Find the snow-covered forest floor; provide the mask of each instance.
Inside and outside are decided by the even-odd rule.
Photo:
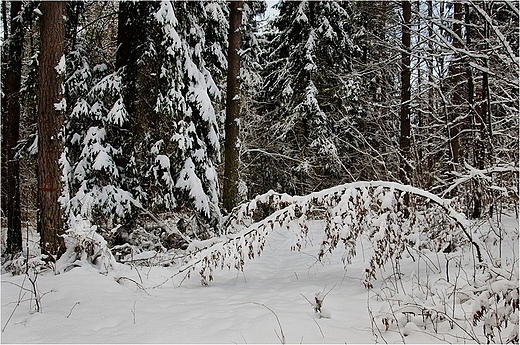
[[[380,269],[371,290],[363,286],[363,275],[371,248],[370,242],[362,237],[357,246],[357,254],[345,271],[340,248],[320,261],[316,261],[323,235],[323,222],[311,221],[306,244],[300,251],[292,251],[294,229],[274,229],[267,237],[262,256],[247,262],[243,272],[235,270],[215,270],[210,286],[201,286],[199,274],[176,274],[179,267],[169,267],[117,264],[104,275],[98,269],[84,265],[58,275],[49,270],[33,275],[3,273],[1,288],[2,343],[318,343],[486,343],[482,322],[473,327],[471,318],[480,298],[472,293],[473,279],[484,279],[479,270],[475,271],[475,262],[471,247],[461,248],[447,254],[442,252],[420,255],[413,251],[405,251],[401,261],[393,260]],[[518,239],[495,241],[489,236],[483,256],[502,257],[502,273],[509,272],[518,280]],[[518,234],[518,221],[515,217],[502,216],[503,233]],[[494,342],[504,342],[516,325],[510,322],[508,328],[495,333]],[[40,311],[36,312],[34,289],[30,279],[35,283]],[[321,301],[321,312],[315,312],[316,298]],[[478,232],[493,231],[485,223]],[[39,243],[35,235],[31,233],[29,243]],[[495,288],[500,289],[502,284],[495,283]]]

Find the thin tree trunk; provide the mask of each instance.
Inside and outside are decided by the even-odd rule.
[[[492,123],[492,119],[490,107],[489,75],[487,71],[489,67],[489,57],[485,55],[484,59],[484,66],[482,90],[482,116],[483,122],[486,126],[482,126],[482,137],[485,138],[487,134],[489,145],[489,154],[492,155],[493,153],[493,147],[491,144],[491,139],[493,136]],[[484,48],[485,54],[489,51],[490,25],[487,21],[484,21]],[[484,6],[484,10],[489,16],[489,4],[483,2],[482,5]]]
[[[242,21],[242,13],[243,1],[230,1],[230,20],[229,35],[228,58],[227,91],[225,133],[225,168],[224,177],[223,206],[229,212],[235,207],[238,201],[238,184],[239,176],[238,172],[239,164],[239,128],[240,106],[240,56],[239,52],[241,48],[242,42],[240,30],[240,26]]]
[[[7,252],[14,253],[21,251],[22,247],[21,219],[20,202],[20,166],[18,158],[16,156],[16,147],[19,141],[20,129],[20,99],[19,94],[21,86],[22,52],[23,35],[21,22],[16,18],[21,11],[22,7],[22,2],[16,1],[11,3],[10,32],[11,32],[8,43],[8,64],[6,72],[5,87],[5,98],[7,105],[7,117],[4,126],[4,131],[6,149],[7,167],[6,171],[7,175],[5,180],[7,183],[6,190],[7,224],[8,228],[7,237]]]
[[[4,42],[7,41],[7,40],[9,36],[8,26],[7,11],[7,1],[2,1],[1,6],[2,16],[3,30],[4,30],[3,34],[3,38]]]
[[[449,130],[449,141],[453,170],[455,170],[459,162],[459,150],[460,146],[459,135],[459,125],[457,118],[460,113],[460,107],[462,98],[461,81],[461,61],[460,53],[455,53],[454,58],[450,64],[450,74],[451,86],[453,87],[452,106],[449,119]],[[462,4],[459,2],[455,2],[453,20],[454,18],[453,29],[454,34],[453,39],[453,47],[458,50],[462,48],[462,41],[461,26],[463,12],[462,9]]]
[[[479,169],[483,169],[483,142],[484,138],[481,138],[479,130],[481,126],[481,116],[476,110],[474,99],[474,94],[475,90],[473,76],[472,68],[469,63],[470,57],[466,56],[466,72],[468,92],[468,106],[469,104],[471,114],[473,114],[472,133],[473,141],[474,145],[469,146],[473,148],[473,155],[474,165]],[[474,189],[472,194],[473,204],[473,210],[471,216],[473,218],[478,218],[481,216],[482,206],[482,194],[480,188],[480,184],[478,181],[474,181]],[[466,37],[466,46],[471,49],[472,28],[471,27],[470,8],[469,4],[464,4]]]
[[[411,130],[410,121],[411,79],[410,67],[411,61],[411,42],[410,35],[411,13],[411,1],[402,1],[403,11],[402,38],[401,69],[401,99],[400,122],[401,127],[400,136],[400,149],[402,157],[402,161],[400,169],[400,178],[402,183],[407,184],[411,182],[410,176],[411,168],[408,161],[410,158],[410,134]]]
[[[414,171],[411,172],[411,180],[415,180],[420,187],[424,188],[424,171],[423,162],[425,146],[422,144],[428,142],[420,139],[426,137],[423,133],[425,129],[425,114],[429,114],[422,107],[417,109],[417,114],[418,126],[417,133],[413,132],[413,147],[415,148],[417,156],[417,162]],[[423,79],[422,68],[423,58],[419,55],[417,58],[417,89],[416,91],[420,98],[422,94]],[[415,4],[417,13],[416,19],[417,23],[417,28],[416,37],[422,37],[421,8],[421,2],[417,1]]]
[[[62,97],[61,93],[62,81],[56,69],[64,53],[64,25],[65,3],[56,1],[50,2],[43,1],[40,6],[42,13],[40,24],[40,30],[41,50],[39,58],[38,118],[38,204],[39,210],[38,227],[41,237],[41,247],[42,253],[60,256],[64,251],[63,229],[62,209],[58,200],[62,190],[61,172],[59,160],[63,149],[61,133],[63,122],[63,112],[56,109],[56,104],[60,103]]]
[[[432,23],[433,19],[433,7],[432,0],[427,0],[428,12],[428,16],[430,23],[428,23],[428,60],[427,58],[428,64],[428,81],[429,85],[428,92],[428,103],[429,111],[433,113],[434,104],[433,99],[434,95],[433,82],[434,81],[433,76],[433,63],[434,59],[433,54],[433,42],[434,38],[433,25]]]
[[[489,76],[487,71],[489,67],[489,59],[487,55],[489,48],[490,24],[486,21],[484,21],[484,49],[485,53],[484,62],[484,68],[482,82],[482,96],[480,136],[482,140],[482,152],[479,158],[483,169],[486,159],[488,159],[487,155],[493,158],[493,146],[492,141],[493,135],[492,122],[490,93]],[[483,2],[484,10],[487,14],[489,10],[489,5]],[[491,201],[490,212],[490,216],[493,217],[494,206]],[[472,215],[476,218],[477,214],[480,217],[481,209],[479,214],[476,212]]]
[[[434,110],[434,81],[433,68],[434,64],[433,45],[434,36],[433,27],[433,5],[432,0],[427,1],[429,23],[428,24],[428,56],[427,60],[428,66],[428,106],[427,125],[430,125],[432,122]],[[432,173],[435,165],[434,155],[429,154],[427,160],[427,169],[426,167],[427,175],[425,189],[428,189],[433,183]]]

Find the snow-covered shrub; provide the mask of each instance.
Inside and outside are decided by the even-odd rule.
[[[266,193],[255,197],[252,201],[245,203],[234,209],[232,213],[227,218],[224,225],[227,233],[237,233],[252,224],[266,218],[276,211],[286,207],[291,203],[292,199],[288,194],[283,194],[277,193],[271,190]]]
[[[343,247],[343,261],[346,266],[356,254],[356,243],[362,234],[370,239],[374,246],[374,250],[365,273],[364,281],[367,287],[371,287],[370,281],[376,278],[375,271],[391,259],[399,257],[408,246],[418,250],[449,251],[464,243],[472,243],[476,250],[476,257],[481,261],[480,248],[468,231],[466,218],[454,210],[447,201],[423,190],[395,183],[385,182],[359,182],[343,185],[305,196],[292,196],[271,192],[256,198],[248,204],[241,206],[235,214],[228,222],[228,233],[233,233],[242,228],[240,232],[222,238],[221,242],[190,253],[195,261],[191,269],[197,268],[202,277],[202,283],[206,284],[213,279],[213,268],[233,267],[242,270],[247,258],[251,259],[261,254],[267,235],[275,228],[298,229],[292,249],[299,250],[305,245],[308,221],[316,218],[325,222],[324,233],[318,257],[321,260],[339,247]],[[259,212],[264,219],[256,221]]]
[[[2,273],[5,271],[10,273],[14,275],[26,274],[32,270],[41,271],[43,268],[50,269],[51,267],[49,263],[45,261],[46,255],[41,255],[34,257],[27,258],[27,256],[23,253],[19,253],[11,259],[3,262],[2,267]]]
[[[481,247],[486,250],[484,259],[477,265],[472,251],[464,247],[449,247],[450,252],[443,251],[440,255],[426,252],[414,254],[417,265],[426,269],[424,273],[403,274],[394,260],[391,272],[386,274],[384,269],[378,269],[378,278],[382,278],[380,284],[375,284],[371,291],[377,301],[382,301],[383,305],[378,312],[373,313],[377,325],[383,323],[385,331],[396,331],[407,337],[406,327],[410,322],[428,332],[434,333],[441,339],[445,339],[455,329],[463,332],[462,339],[478,343],[494,343],[518,342],[519,312],[518,303],[518,263],[514,249],[518,244],[518,234],[511,236],[514,231],[503,232],[504,240],[510,242],[513,247],[512,259],[503,251],[497,250],[500,246],[499,241],[493,236],[500,234],[493,229],[496,224],[479,220],[472,223],[473,233],[482,239]]]
[[[483,332],[488,343],[492,341],[495,342],[519,343],[519,279],[518,275],[512,275],[508,272],[499,268],[489,268],[489,280],[479,288],[477,289],[478,297],[475,301],[473,307],[473,326],[481,324],[483,328]],[[506,338],[502,338],[502,332],[509,327],[510,331]],[[494,337],[498,334],[499,339]]]
[[[69,221],[70,225],[64,236],[65,238],[66,251],[59,259],[56,264],[57,271],[61,273],[69,270],[75,267],[86,265],[90,265],[98,269],[103,272],[107,272],[115,264],[115,260],[107,245],[106,241],[97,231],[97,225],[92,225],[89,221],[79,217],[74,217]]]
[[[141,265],[157,265],[168,266],[177,260],[192,242],[203,241],[216,236],[211,227],[194,213],[189,217],[185,214],[170,213],[157,217],[148,212],[148,214],[153,222],[147,221],[141,218],[131,225],[122,226],[118,226],[112,230],[103,232],[103,236],[108,242],[111,247],[112,253],[118,262],[124,262]],[[146,253],[154,253],[153,260],[145,259],[140,259]]]

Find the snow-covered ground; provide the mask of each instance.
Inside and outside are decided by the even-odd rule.
[[[437,343],[442,342],[459,343],[474,342],[468,334],[474,331],[484,343],[481,324],[469,330],[463,311],[470,313],[472,300],[463,299],[463,276],[471,275],[471,262],[468,248],[461,262],[456,254],[433,254],[427,259],[413,261],[411,257],[401,259],[401,279],[395,279],[391,265],[379,272],[388,279],[377,279],[372,290],[365,289],[361,281],[366,264],[363,253],[368,250],[368,242],[358,244],[358,254],[346,271],[341,262],[341,253],[334,253],[320,263],[316,259],[322,234],[317,223],[310,230],[309,245],[300,252],[290,251],[293,240],[289,231],[276,230],[268,236],[264,251],[260,257],[246,263],[244,273],[233,270],[216,271],[210,286],[201,286],[197,273],[187,278],[174,267],[138,267],[119,264],[105,276],[92,267],[83,266],[58,275],[48,271],[40,274],[35,281],[41,298],[41,312],[35,312],[31,285],[26,275],[3,274],[1,286],[1,325],[4,330],[1,334],[1,343],[318,343]],[[458,282],[444,283],[446,259],[450,259],[448,266],[453,277],[460,277],[455,321],[467,328],[465,332],[456,326],[452,330],[447,320],[420,322],[424,318],[417,311],[400,309],[380,296],[402,296],[405,292],[412,296],[424,293],[426,285],[440,294],[444,285],[447,290]],[[516,261],[518,242],[503,244],[503,256]],[[317,293],[325,294],[321,318],[311,305]],[[384,322],[385,316],[394,314],[399,321],[398,325],[390,322],[387,331]],[[508,227],[519,226],[514,219],[509,219]],[[447,295],[448,310],[451,314],[451,300]]]

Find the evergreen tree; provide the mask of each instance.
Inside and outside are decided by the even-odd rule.
[[[225,66],[207,64],[205,58],[219,57],[218,34],[211,43],[206,42],[206,22],[211,15],[218,19],[220,3],[192,2],[165,2],[159,3],[120,3],[118,49],[115,71],[110,72],[110,63],[100,63],[91,68],[86,50],[86,35],[79,35],[76,39],[77,44],[68,57],[67,95],[71,99],[67,127],[67,160],[63,161],[67,185],[62,200],[70,216],[81,215],[98,221],[102,219],[134,222],[139,214],[138,209],[144,207],[152,210],[179,211],[196,214],[214,227],[220,222],[216,165],[220,152],[217,116],[212,101],[220,98],[220,91],[213,79],[209,68],[215,71],[222,70]],[[209,43],[214,54],[206,54]],[[140,30],[139,37],[128,33]]]
[[[216,164],[219,160],[220,150],[218,121],[212,100],[220,98],[220,91],[212,77],[203,53],[206,47],[204,20],[208,17],[206,3],[199,1],[173,2],[163,1],[154,16],[159,26],[158,43],[152,51],[154,60],[159,61],[157,73],[157,95],[152,118],[157,127],[150,127],[147,137],[149,152],[147,176],[153,176],[153,203],[160,204],[167,209],[187,209],[193,211],[213,227],[220,223],[220,212],[218,204],[219,189]]]
[[[400,47],[400,30],[395,30],[395,26],[400,23],[399,17],[401,11],[398,3],[385,1],[376,1],[372,2],[361,1],[352,3],[352,14],[349,19],[348,27],[356,50],[353,59],[353,67],[351,72],[343,74],[345,78],[355,87],[355,101],[351,103],[349,119],[344,125],[349,128],[344,138],[350,149],[345,164],[354,180],[380,180],[399,181],[399,146],[398,141],[400,100],[400,79],[399,75],[401,70],[399,63]]]
[[[88,31],[77,35],[79,25],[86,25],[80,19],[84,9],[83,2],[69,3],[68,12],[69,52],[67,56],[67,73],[65,81],[65,87],[68,107],[64,133],[66,145],[62,163],[64,171],[64,188],[61,199],[69,222],[78,216],[88,219],[94,223],[105,221],[124,221],[134,216],[134,207],[141,205],[128,187],[127,168],[127,157],[123,154],[122,144],[132,145],[126,140],[121,140],[128,132],[124,127],[130,118],[124,105],[121,76],[122,70],[110,72],[109,61],[97,64],[91,68],[87,50],[90,37]]]
[[[116,163],[123,160],[121,149],[111,143],[114,133],[121,132],[123,123],[129,118],[122,104],[121,89],[121,77],[116,73],[108,73],[106,64],[97,65],[91,68],[80,45],[68,55],[68,67],[71,72],[66,81],[69,98],[74,101],[70,106],[65,129],[65,139],[68,144],[65,150],[66,154],[63,162],[65,178],[65,188],[61,199],[69,217],[80,215],[94,221],[105,219],[124,219],[132,213],[132,207],[140,204],[124,184],[124,167]]]
[[[352,57],[354,48],[346,26],[349,15],[349,3],[332,1],[282,1],[279,7],[279,16],[275,18],[274,25],[277,31],[270,44],[272,51],[269,56],[269,63],[264,72],[265,81],[263,98],[269,103],[262,111],[265,115],[265,125],[268,129],[264,148],[271,152],[259,161],[266,167],[262,173],[268,187],[292,193],[306,193],[338,182],[338,174],[343,171],[342,157],[345,145],[341,142],[343,134],[341,125],[348,113],[348,102],[353,99],[352,87],[347,80],[341,78],[342,73],[351,69]]]

